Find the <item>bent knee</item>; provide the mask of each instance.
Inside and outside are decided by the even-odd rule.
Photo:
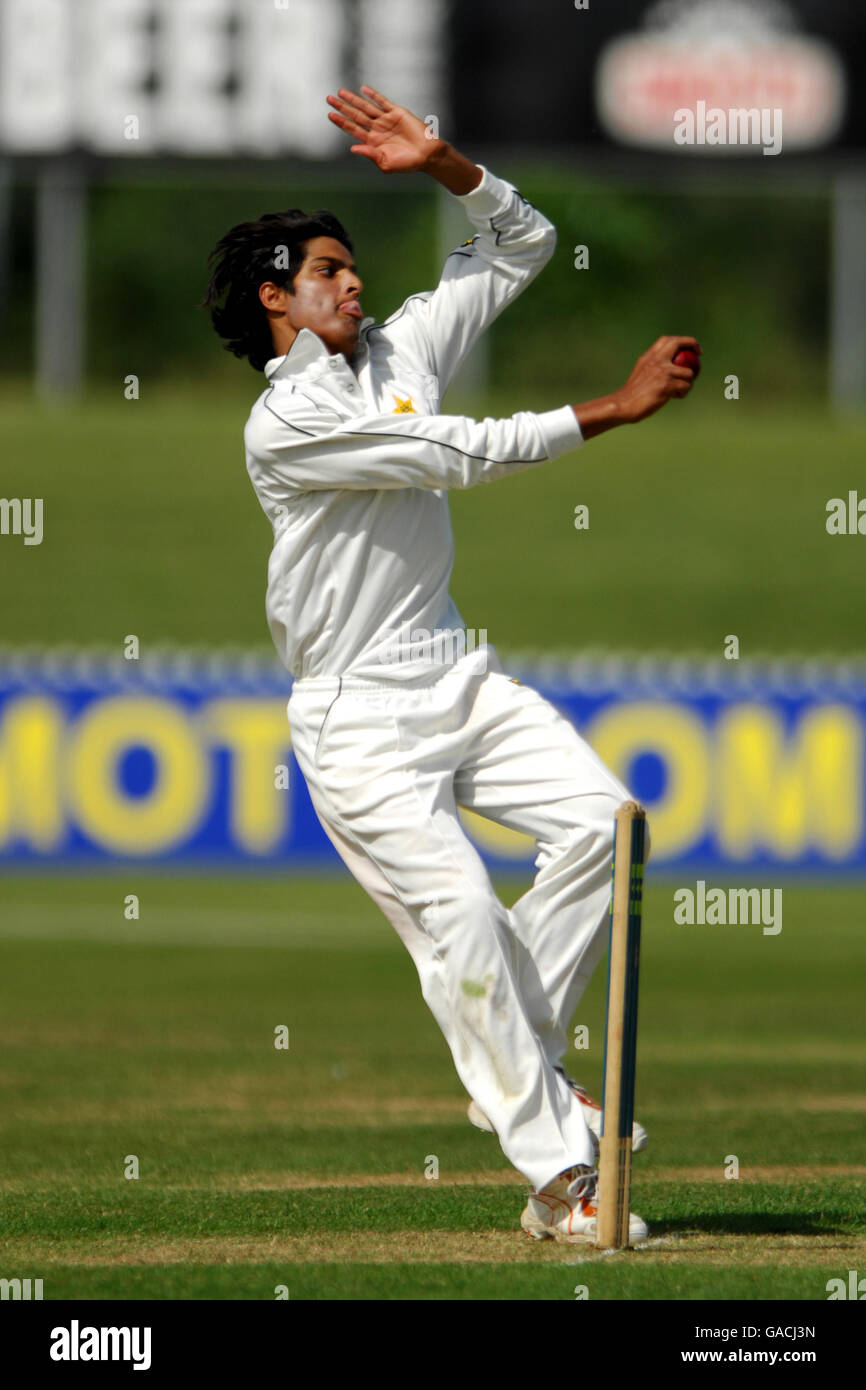
[[[573,813],[554,840],[546,846],[544,858],[576,863],[590,861],[604,865],[609,872],[613,860],[616,832],[616,814],[626,797],[606,791],[576,798],[568,806]],[[649,860],[651,844],[649,818],[645,821],[644,864]]]

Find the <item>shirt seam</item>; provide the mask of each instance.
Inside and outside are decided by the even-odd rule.
[[[435,447],[446,448],[469,460],[504,465],[519,463],[541,463],[551,459],[550,453],[545,452],[539,457],[518,457],[498,458],[471,453],[450,442],[413,435],[405,435],[400,432],[347,430],[341,427],[337,433],[353,438],[370,439],[418,439]],[[330,436],[306,430],[284,418],[265,400],[265,408],[286,426],[309,438],[326,442]],[[435,414],[416,417],[422,419],[450,418],[438,412]],[[543,430],[539,425],[539,429],[543,437]]]

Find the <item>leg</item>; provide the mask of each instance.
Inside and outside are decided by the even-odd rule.
[[[457,803],[497,822],[532,835],[538,846],[534,884],[511,908],[511,924],[519,946],[519,983],[526,1010],[552,1064],[558,1064],[566,1049],[568,1024],[596,965],[604,954],[609,906],[614,813],[629,793],[564,717],[535,691],[496,672],[488,676],[475,704],[478,733],[470,758],[462,764],[455,785]]]
[[[592,1161],[592,1146],[579,1104],[551,1065],[527,1015],[518,985],[509,915],[492,888],[482,862],[460,826],[453,794],[454,771],[472,736],[467,732],[480,677],[457,672],[422,690],[344,693],[334,702],[292,694],[290,713],[294,748],[319,816],[338,848],[350,848],[349,865],[396,926],[416,962],[424,996],[445,1033],[460,1079],[494,1124],[505,1154],[536,1188],[569,1167]]]

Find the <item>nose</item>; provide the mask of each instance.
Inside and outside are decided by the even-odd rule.
[[[363,282],[360,277],[356,272],[348,272],[343,279],[342,291],[348,294],[357,293],[359,296],[363,289]]]

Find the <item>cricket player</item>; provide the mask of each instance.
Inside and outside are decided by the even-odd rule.
[[[442,395],[480,334],[536,276],[555,251],[556,229],[515,188],[431,134],[421,119],[369,86],[328,97],[330,119],[354,140],[350,150],[387,173],[423,173],[441,183],[465,208],[470,236],[447,257],[437,288],[412,295],[384,324],[363,315],[362,283],[350,236],[333,213],[290,210],[233,227],[216,245],[205,303],[228,348],[267,377],[245,427],[246,467],[273,531],[265,607],[271,634],[293,681],[288,713],[294,751],[322,825],[351,872],[388,918],[414,959],[423,995],[447,1041],[475,1123],[495,1133],[506,1156],[531,1186],[521,1225],[532,1237],[591,1242],[596,1224],[598,1105],[562,1069],[570,1020],[606,945],[614,814],[629,792],[550,702],[505,674],[493,646],[472,646],[448,590],[453,558],[448,491],[498,481],[577,449],[605,429],[642,420],[691,388],[694,372],[671,361],[680,348],[700,349],[692,336],[664,336],[639,358],[625,384],[605,397],[538,413],[480,420],[440,413]],[[535,838],[535,881],[509,911],[499,900],[479,855],[460,825],[458,806]],[[646,1224],[631,1215],[630,1243],[646,1239]],[[632,1148],[642,1148],[647,1134],[636,1124]]]

